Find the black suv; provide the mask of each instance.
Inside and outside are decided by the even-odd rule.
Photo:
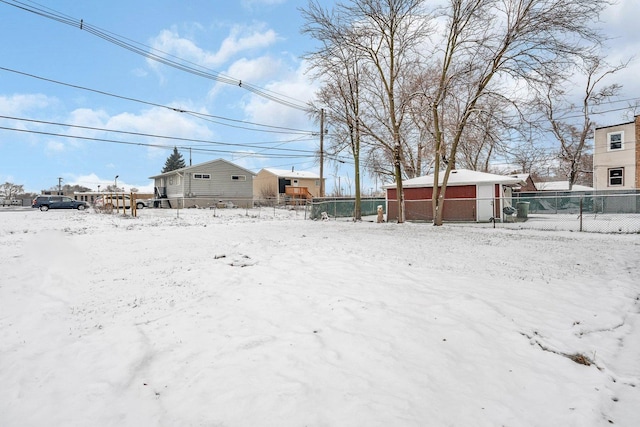
[[[78,201],[66,196],[48,196],[39,196],[34,199],[32,203],[32,208],[38,208],[42,211],[46,211],[50,209],[74,209],[83,210],[90,206],[85,201]]]

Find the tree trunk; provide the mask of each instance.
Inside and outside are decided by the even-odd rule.
[[[396,181],[397,205],[398,213],[398,217],[397,219],[398,223],[404,223],[405,219],[404,204],[404,197],[402,179],[401,163],[400,152],[400,147],[397,143],[394,147],[394,173]]]
[[[359,166],[360,162],[359,158],[360,158],[359,148],[356,150],[354,150],[353,156],[355,164],[354,167],[355,194],[354,213],[354,220],[359,222],[362,218],[361,199],[361,187],[360,170]]]

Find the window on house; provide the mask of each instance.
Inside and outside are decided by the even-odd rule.
[[[172,176],[170,179],[169,177],[168,183],[169,181],[169,185],[173,185],[174,181]]]
[[[246,176],[244,175],[232,175],[231,178],[234,181],[246,181]]]
[[[611,150],[619,150],[623,149],[623,139],[624,133],[622,132],[616,132],[612,133],[608,133],[608,149]]]
[[[622,186],[623,184],[624,168],[613,168],[608,170],[609,182],[609,186]]]
[[[320,187],[320,180],[315,180],[315,185],[316,187]]]
[[[206,180],[211,179],[211,175],[209,174],[196,173],[193,175],[194,179],[204,179]]]

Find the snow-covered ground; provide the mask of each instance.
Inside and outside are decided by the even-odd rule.
[[[354,223],[348,220],[306,221],[303,212],[274,209],[250,210],[141,210],[138,217],[71,211],[42,212],[28,208],[0,212],[0,426],[369,426],[639,426],[640,420],[640,239],[638,235],[556,232],[456,225]]]

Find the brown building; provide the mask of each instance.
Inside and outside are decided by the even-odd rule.
[[[256,176],[253,181],[253,192],[255,200],[274,200],[278,203],[283,202],[288,199],[306,199],[314,197],[320,197],[320,176],[314,173],[305,171],[285,170],[267,168],[263,168]]]

